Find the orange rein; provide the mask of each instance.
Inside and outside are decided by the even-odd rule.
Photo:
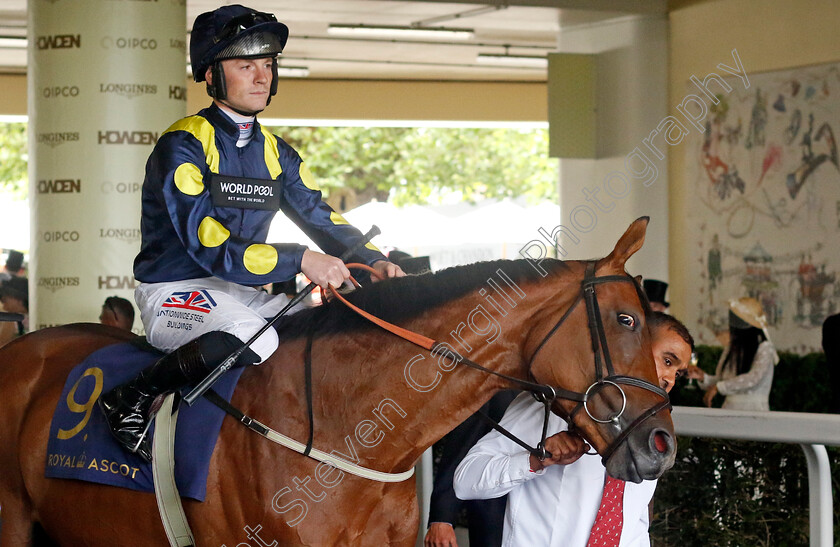
[[[344,304],[358,314],[380,327],[412,343],[431,351],[437,342],[427,337],[395,325],[381,319],[371,314],[351,303],[344,297],[340,294],[334,286],[329,285],[329,291]],[[366,271],[381,280],[385,278],[378,271],[371,267],[360,263],[349,263],[345,265],[350,269],[360,269]],[[358,286],[359,284],[351,277],[354,284]]]

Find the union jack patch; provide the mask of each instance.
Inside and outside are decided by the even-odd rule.
[[[186,291],[173,293],[161,306],[165,308],[174,308],[185,309],[205,313],[209,313],[217,304],[205,289],[198,291]]]

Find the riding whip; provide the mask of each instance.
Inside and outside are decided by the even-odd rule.
[[[318,285],[314,282],[310,282],[306,287],[297,293],[287,305],[270,320],[242,346],[230,354],[227,358],[184,397],[184,401],[190,406],[208,390],[226,372],[232,368],[242,353],[291,308],[300,302]],[[363,237],[361,241],[346,250],[339,258],[343,262],[349,260],[356,252],[369,243],[372,238],[381,233],[380,229],[374,225]]]

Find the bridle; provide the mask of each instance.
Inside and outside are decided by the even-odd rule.
[[[557,332],[581,300],[585,300],[596,375],[595,382],[583,393],[521,379],[488,369],[459,355],[447,345],[382,320],[357,307],[331,287],[333,295],[358,314],[384,329],[435,354],[445,350],[456,362],[502,378],[533,394],[544,406],[544,417],[541,439],[536,447],[532,447],[480,411],[477,413],[490,422],[491,426],[541,460],[551,456],[545,445],[551,408],[554,401],[561,398],[576,401],[577,405],[566,417],[571,431],[574,427],[573,417],[583,408],[592,420],[599,423],[618,423],[626,408],[626,395],[620,385],[639,387],[660,395],[664,399],[641,414],[612,441],[601,458],[605,466],[616,450],[638,426],[661,410],[670,407],[668,395],[663,389],[639,378],[615,374],[598,303],[596,285],[614,282],[632,282],[641,302],[646,303],[646,296],[631,276],[595,276],[595,263],[588,263],[581,287],[573,302],[553,328],[544,336],[528,362],[529,375],[538,353]],[[304,376],[309,434],[306,444],[290,439],[246,415],[234,407],[211,389],[203,393],[206,398],[250,429],[274,442],[358,476],[388,482],[402,481],[411,476],[413,470],[401,473],[386,473],[364,468],[313,448],[314,424],[313,416],[311,351],[314,333],[310,331],[304,355]],[[621,409],[603,420],[594,416],[588,404],[595,393],[609,385],[613,386],[621,393],[622,401]],[[377,274],[372,268],[358,264],[347,264]]]
[[[542,451],[545,458],[544,449],[548,411],[554,399],[568,399],[578,403],[566,418],[571,430],[574,426],[573,419],[582,408],[591,419],[598,423],[613,423],[617,425],[626,408],[626,394],[620,385],[626,385],[645,389],[662,397],[662,401],[645,411],[624,429],[619,434],[607,448],[601,459],[605,465],[616,450],[637,427],[661,410],[671,408],[669,396],[664,389],[645,380],[630,376],[616,374],[613,365],[598,302],[596,285],[617,282],[627,282],[632,283],[642,303],[647,299],[637,283],[630,275],[595,276],[595,262],[590,262],[587,266],[581,289],[574,301],[564,314],[542,340],[528,362],[529,372],[539,352],[556,333],[577,306],[581,300],[585,300],[595,371],[595,381],[582,393],[554,387],[551,399],[539,393],[534,396],[546,406],[546,419],[544,423],[542,439],[536,450]],[[605,419],[596,418],[591,411],[588,404],[593,394],[608,386],[613,386],[621,394],[622,402],[621,409]]]
[[[542,460],[551,455],[544,448],[552,402],[557,399],[567,399],[578,403],[567,418],[570,430],[574,427],[573,418],[583,408],[590,418],[599,423],[613,423],[617,425],[626,408],[626,395],[621,385],[643,388],[661,396],[663,400],[645,411],[624,429],[608,447],[601,458],[604,465],[631,433],[643,423],[660,411],[671,407],[668,393],[660,387],[640,378],[615,374],[598,303],[596,285],[618,282],[632,282],[641,302],[647,302],[646,297],[636,281],[628,275],[595,276],[595,262],[589,262],[580,289],[572,304],[539,344],[528,362],[529,375],[535,359],[544,346],[557,332],[581,301],[585,301],[588,318],[588,325],[594,358],[595,380],[585,392],[577,392],[518,378],[488,369],[460,355],[448,345],[399,327],[378,318],[352,304],[336,290],[332,289],[332,294],[355,312],[386,330],[435,354],[447,352],[457,364],[462,364],[502,378],[533,394],[536,399],[545,406],[541,440],[535,448],[530,446],[481,412],[494,428]],[[622,408],[605,420],[596,418],[591,411],[588,404],[594,394],[607,386],[614,386],[622,395]],[[348,264],[348,268],[357,268],[376,273],[372,268],[358,264]]]

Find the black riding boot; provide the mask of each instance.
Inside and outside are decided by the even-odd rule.
[[[230,354],[241,346],[242,342],[229,332],[213,331],[204,334],[167,355],[140,373],[136,378],[114,388],[100,397],[98,401],[114,436],[128,451],[136,453],[151,463],[151,444],[146,434],[151,418],[153,404],[157,397],[202,380]],[[236,366],[258,363],[259,357],[249,347],[239,356]]]
[[[165,356],[149,367],[140,372],[138,376],[102,395],[99,399],[99,404],[108,422],[112,433],[124,448],[139,455],[147,461],[151,462],[151,445],[146,433],[151,417],[151,408],[156,398],[181,388],[192,382],[201,381],[210,371],[200,350],[200,338],[188,343]]]

